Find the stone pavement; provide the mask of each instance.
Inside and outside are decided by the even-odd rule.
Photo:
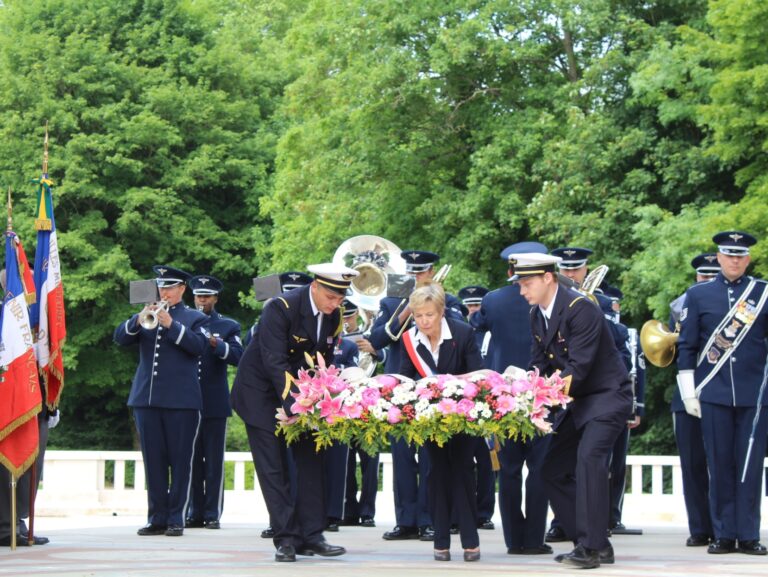
[[[582,572],[555,564],[551,556],[507,556],[499,523],[494,531],[480,531],[482,560],[472,564],[463,562],[457,535],[452,551],[456,560],[446,563],[432,561],[431,544],[417,541],[385,542],[380,535],[392,526],[379,522],[376,528],[344,527],[337,533],[325,533],[329,542],[345,546],[349,553],[338,558],[299,557],[297,563],[274,563],[272,542],[258,537],[263,525],[244,517],[224,514],[221,530],[187,529],[183,537],[138,537],[135,530],[143,524],[142,518],[100,516],[59,518],[43,517],[36,521],[38,534],[48,536],[52,542],[43,546],[0,549],[0,576],[25,576],[150,577],[304,576],[355,577],[445,575],[483,575],[568,576]],[[618,562],[597,569],[600,576],[620,576],[765,575],[768,571],[768,557],[754,557],[738,554],[715,557],[698,548],[687,548],[683,545],[688,532],[682,527],[645,527],[643,536],[614,536],[612,540]],[[566,544],[555,544],[555,553],[570,550]]]

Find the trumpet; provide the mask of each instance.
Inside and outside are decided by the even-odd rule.
[[[138,321],[141,327],[147,330],[153,330],[158,327],[159,322],[158,313],[162,310],[168,311],[168,301],[163,300],[158,302],[146,304],[143,310],[139,314]]]
[[[385,331],[390,338],[394,341],[399,340],[410,324],[413,317],[412,313],[407,317],[396,334],[392,332],[392,324],[400,315],[407,305],[409,299],[403,299],[398,305],[395,311],[385,325]],[[441,266],[437,273],[433,276],[432,281],[441,284],[444,282],[452,267],[449,263]]]

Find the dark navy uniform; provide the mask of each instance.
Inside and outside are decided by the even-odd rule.
[[[549,436],[540,436],[528,441],[508,440],[502,443],[498,455],[501,467],[499,473],[499,508],[506,547],[510,553],[550,552],[543,545],[548,504],[541,476],[541,468],[549,441]],[[518,284],[509,284],[490,292],[483,298],[481,309],[470,318],[470,324],[478,331],[490,331],[492,344],[485,359],[486,368],[502,373],[510,365],[525,369],[529,366],[531,346],[530,317],[530,306],[520,293]],[[505,262],[512,253],[547,252],[546,247],[539,243],[526,242],[512,245],[501,252]],[[525,507],[523,508],[523,466],[529,469],[525,484]]]
[[[318,273],[314,284],[292,290],[266,303],[252,341],[247,347],[239,365],[232,391],[232,407],[245,422],[258,479],[269,513],[278,552],[306,547],[321,547],[325,542],[322,534],[326,524],[324,474],[324,451],[316,451],[312,435],[305,435],[291,446],[296,467],[296,497],[291,496],[285,440],[276,435],[276,411],[281,406],[289,414],[294,399],[286,393],[287,382],[286,374],[296,376],[299,370],[308,368],[306,356],[322,356],[328,365],[332,365],[335,340],[342,327],[338,308],[330,314],[315,315],[311,292],[315,288],[323,290],[318,284],[326,278]],[[331,290],[343,284],[349,285],[349,280],[329,283]]]
[[[138,344],[140,356],[139,364],[132,383],[128,404],[133,410],[145,465],[148,491],[148,522],[155,529],[166,527],[179,531],[183,529],[189,499],[191,466],[202,406],[202,397],[198,373],[198,358],[208,344],[203,332],[208,326],[208,316],[179,303],[168,310],[173,321],[169,329],[160,326],[149,331],[139,325],[137,314],[118,326],[114,333],[114,341],[121,345]],[[171,274],[184,283],[190,275],[170,267],[155,267],[156,273],[160,271],[159,283],[169,279]]]
[[[427,483],[429,488],[430,508],[434,523],[434,549],[439,550],[449,549],[450,544],[450,527],[453,514],[458,524],[462,547],[466,549],[473,549],[479,546],[475,489],[476,485],[473,462],[476,444],[476,438],[465,434],[453,435],[441,448],[429,440],[425,445],[430,457],[431,467]],[[472,328],[463,321],[444,318],[441,333],[443,341],[439,346],[437,362],[428,348],[417,340],[418,329],[414,327],[410,330],[416,353],[430,368],[434,374],[449,374],[458,375],[482,369],[482,360],[476,345]],[[408,355],[404,353],[399,372],[403,376],[415,379],[421,378],[414,363]]]
[[[332,445],[326,449],[325,466],[326,501],[328,524],[328,530],[338,529],[338,524],[345,516],[344,507],[345,503],[349,446],[335,440]],[[352,341],[339,336],[336,340],[334,351],[333,365],[339,369],[356,366],[359,353],[357,345]]]
[[[610,545],[606,535],[608,527],[608,468],[611,451],[632,410],[632,395],[629,374],[615,346],[608,323],[597,306],[578,293],[560,286],[556,292],[550,320],[546,321],[540,305],[531,309],[531,327],[533,338],[531,367],[539,369],[542,374],[550,375],[559,370],[562,377],[571,379],[569,394],[573,399],[566,410],[556,417],[556,433],[552,438],[543,469],[543,476],[552,507],[567,537],[589,551],[602,551]],[[515,266],[516,275],[520,267]]]
[[[223,316],[212,307],[209,315],[208,342],[204,353],[198,362],[203,403],[201,427],[196,444],[192,478],[192,500],[186,525],[201,523],[210,528],[217,528],[223,509],[224,485],[224,463],[227,419],[231,414],[229,386],[227,371],[228,365],[237,366],[244,350],[240,338],[241,328],[239,323]],[[195,296],[217,296],[224,287],[219,280],[204,274],[191,278],[190,285]],[[211,337],[216,339],[214,347]]]
[[[679,381],[685,382],[685,371],[692,371],[700,405],[702,430],[710,480],[709,492],[710,510],[716,542],[710,546],[710,552],[729,552],[738,540],[740,549],[755,554],[766,554],[759,542],[762,464],[766,449],[766,435],[768,431],[767,396],[761,393],[767,351],[765,338],[768,328],[768,307],[761,307],[760,301],[767,284],[746,275],[731,281],[721,272],[710,282],[697,284],[688,289],[682,313],[678,355]],[[714,240],[722,254],[746,257],[748,250],[739,254],[734,251],[740,246],[745,249],[756,241],[744,232],[715,235]],[[710,341],[718,326],[740,300],[741,311],[724,329],[717,332],[717,339]],[[750,331],[735,348],[728,344],[728,339],[748,327]],[[742,483],[750,437],[758,409],[753,445]],[[730,236],[737,237],[732,244],[727,241]],[[721,356],[726,361],[718,368]],[[711,374],[715,375],[707,382],[703,381]]]
[[[418,448],[408,445],[406,441],[391,439],[391,451],[393,464],[395,509],[397,528],[391,532],[385,533],[385,539],[411,538],[419,527],[423,533],[431,525],[426,484],[420,481],[427,478],[429,471],[429,458],[425,447]],[[400,339],[396,338],[402,328],[393,313],[407,305],[407,300],[393,297],[384,297],[379,304],[380,308],[368,339],[376,351],[386,349],[385,373],[398,373],[402,362],[403,350]],[[410,273],[416,274],[430,269],[439,259],[439,255],[426,251],[402,251],[401,256],[406,262],[406,270]],[[462,320],[461,303],[455,296],[446,293],[445,317]]]

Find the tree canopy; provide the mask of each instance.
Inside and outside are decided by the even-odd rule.
[[[550,246],[581,245],[594,249],[593,262],[610,265],[609,281],[624,290],[624,318],[634,327],[651,317],[666,319],[669,303],[693,281],[690,258],[712,248],[711,235],[721,229],[744,229],[762,239],[767,230],[768,64],[768,5],[752,0],[653,0],[641,3],[619,0],[347,0],[5,0],[0,12],[0,181],[14,190],[16,229],[32,251],[33,178],[40,172],[44,123],[49,121],[51,174],[68,315],[64,409],[72,422],[60,434],[62,445],[118,447],[132,443],[125,404],[136,356],[112,345],[112,330],[134,310],[127,304],[128,281],[149,277],[153,263],[166,263],[221,278],[226,286],[219,309],[249,327],[258,313],[249,289],[253,277],[329,260],[339,243],[355,234],[377,234],[402,247],[433,249],[455,266],[446,284],[450,291],[468,284],[502,285],[505,269],[498,252],[512,242],[534,238]],[[640,439],[643,450],[672,451],[667,405],[673,371],[650,371],[649,425]],[[761,241],[753,251],[756,275],[768,274],[768,243]]]

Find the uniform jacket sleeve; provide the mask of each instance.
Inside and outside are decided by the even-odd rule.
[[[135,344],[139,342],[140,327],[138,323],[138,314],[135,314],[126,321],[117,326],[113,335],[113,339],[117,344],[125,346]]]
[[[290,336],[290,320],[286,313],[286,305],[282,299],[273,299],[264,307],[260,321],[260,329],[258,333],[258,343],[253,343],[249,346],[259,346],[263,362],[263,369],[279,398],[283,400],[284,405],[283,393],[286,385],[286,374],[290,374],[289,356],[287,346]],[[287,399],[291,399],[290,395]]]
[[[208,316],[199,313],[195,315],[190,326],[186,326],[179,321],[174,320],[171,324],[166,333],[169,341],[192,356],[199,356],[203,354],[208,343],[208,339],[201,329],[206,328],[209,322]]]
[[[598,356],[602,331],[607,329],[607,321],[598,307],[585,299],[579,299],[568,305],[571,309],[566,321],[569,337],[568,347],[570,351],[566,365],[561,371],[561,377],[572,376],[570,391],[571,396],[579,396],[579,385],[584,382]]]
[[[231,319],[227,333],[222,337],[218,337],[214,354],[231,365],[237,366],[243,353],[243,345],[240,339],[241,326],[235,321]]]
[[[679,370],[694,370],[696,367],[698,354],[700,329],[699,324],[699,315],[697,298],[694,297],[696,292],[693,288],[688,291],[682,311],[681,316],[681,326],[680,335],[677,343],[678,351],[678,358],[677,362]]]

